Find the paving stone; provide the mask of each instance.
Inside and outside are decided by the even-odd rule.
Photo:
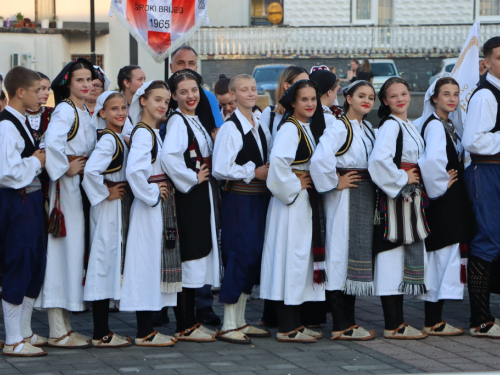
[[[363,371],[384,370],[391,370],[395,369],[392,366],[388,365],[361,365],[359,366],[341,366],[341,368],[347,371],[354,372]]]

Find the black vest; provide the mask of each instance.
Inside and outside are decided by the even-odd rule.
[[[257,168],[265,164],[267,160],[267,155],[268,151],[267,146],[267,140],[264,132],[261,126],[259,126],[258,131],[261,142],[264,159],[262,158],[260,150],[257,142],[254,136],[250,131],[245,135],[241,124],[235,112],[230,117],[228,121],[232,121],[235,125],[238,130],[241,134],[243,141],[243,147],[239,152],[237,156],[235,161],[238,165],[242,166],[250,161],[254,163]]]
[[[291,165],[303,164],[309,161],[312,156],[313,152],[312,148],[309,142],[309,138],[300,124],[295,118],[289,117],[285,122],[278,127],[278,132],[284,123],[290,123],[294,124],[297,128],[299,136],[299,143],[296,152],[295,158]]]
[[[448,162],[445,170],[453,169],[458,171],[458,180],[448,189],[444,195],[434,200],[430,200],[429,206],[426,210],[426,217],[431,231],[431,235],[425,239],[426,251],[433,251],[438,250],[450,245],[458,243],[468,243],[473,239],[475,232],[475,219],[474,215],[465,184],[463,164],[459,160],[453,141],[446,131],[446,151]],[[427,119],[422,128],[421,134],[424,138],[425,131],[429,123],[434,120],[440,120],[433,114]]]
[[[103,135],[108,134],[112,135],[114,137],[116,144],[116,150],[112,158],[111,162],[107,168],[102,174],[108,174],[120,171],[122,169],[124,160],[124,147],[122,142],[119,136],[113,131],[109,129],[105,129],[97,133],[98,142],[102,137]]]
[[[496,99],[498,108],[495,126],[489,132],[493,133],[494,132],[500,131],[500,90],[499,90],[492,84],[487,80],[484,81],[484,82],[480,84],[470,97],[469,102],[470,103],[475,94],[480,90],[485,89],[487,89],[491,91]]]
[[[156,159],[158,152],[158,145],[156,135],[153,129],[148,125],[142,122],[139,122],[134,128],[131,133],[130,138],[130,149],[132,146],[133,137],[137,129],[141,128],[145,129],[149,131],[152,137],[153,145],[151,151],[151,164],[153,164],[156,160]]]
[[[39,143],[35,139],[35,145],[30,137],[30,136],[23,126],[23,125],[12,113],[7,110],[5,110],[0,113],[0,121],[6,120],[12,122],[20,134],[23,139],[25,144],[24,149],[21,154],[21,158],[27,158],[32,156],[34,152],[38,149]]]

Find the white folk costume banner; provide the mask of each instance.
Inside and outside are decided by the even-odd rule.
[[[462,136],[469,99],[479,83],[480,76],[479,71],[480,34],[480,21],[476,21],[472,27],[461,51],[460,55],[451,75],[459,84],[460,88],[460,102],[457,111],[461,111],[461,118],[462,122],[455,124],[457,132]]]
[[[140,45],[148,51],[157,63],[161,63],[168,57],[169,53],[187,41],[205,22],[207,15],[207,6],[208,0],[112,0],[110,10],[115,16],[127,29]]]

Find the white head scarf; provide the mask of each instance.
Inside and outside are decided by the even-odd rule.
[[[103,75],[104,79],[104,91],[108,91],[110,84],[111,83],[107,76],[103,70],[100,66],[94,65],[94,68],[100,72]]]
[[[431,103],[431,97],[434,96],[436,83],[442,78],[451,76],[448,73],[447,75],[438,79],[434,81],[428,89],[425,95],[424,104],[424,108],[422,116],[413,122],[414,126],[415,125],[420,131],[427,120],[435,111],[435,107]],[[461,110],[458,106],[457,109],[449,114],[449,119],[453,124],[458,135],[462,137],[463,132],[462,115]]]
[[[108,97],[112,94],[118,93],[115,91],[105,91],[97,98],[93,116],[91,122],[92,126],[93,126],[97,129],[101,130],[106,128],[106,124],[105,120],[98,116],[100,110],[103,109],[104,104]]]
[[[140,97],[145,94],[146,89],[155,81],[148,81],[150,82],[145,82],[137,91],[134,95],[132,101],[132,102],[129,107],[129,116],[133,125],[135,127],[140,120],[142,115],[142,108],[140,104]]]

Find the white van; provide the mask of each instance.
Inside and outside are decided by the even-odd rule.
[[[394,60],[390,59],[370,59],[371,69],[373,73],[374,78],[373,79],[373,85],[376,91],[378,91],[386,80],[392,77],[399,77],[400,75],[395,64]]]
[[[436,80],[446,75],[450,75],[452,72],[456,63],[458,60],[458,58],[446,58],[448,59],[443,59],[441,63],[439,68],[433,71],[430,71],[426,73],[431,76],[429,79],[429,87]]]

